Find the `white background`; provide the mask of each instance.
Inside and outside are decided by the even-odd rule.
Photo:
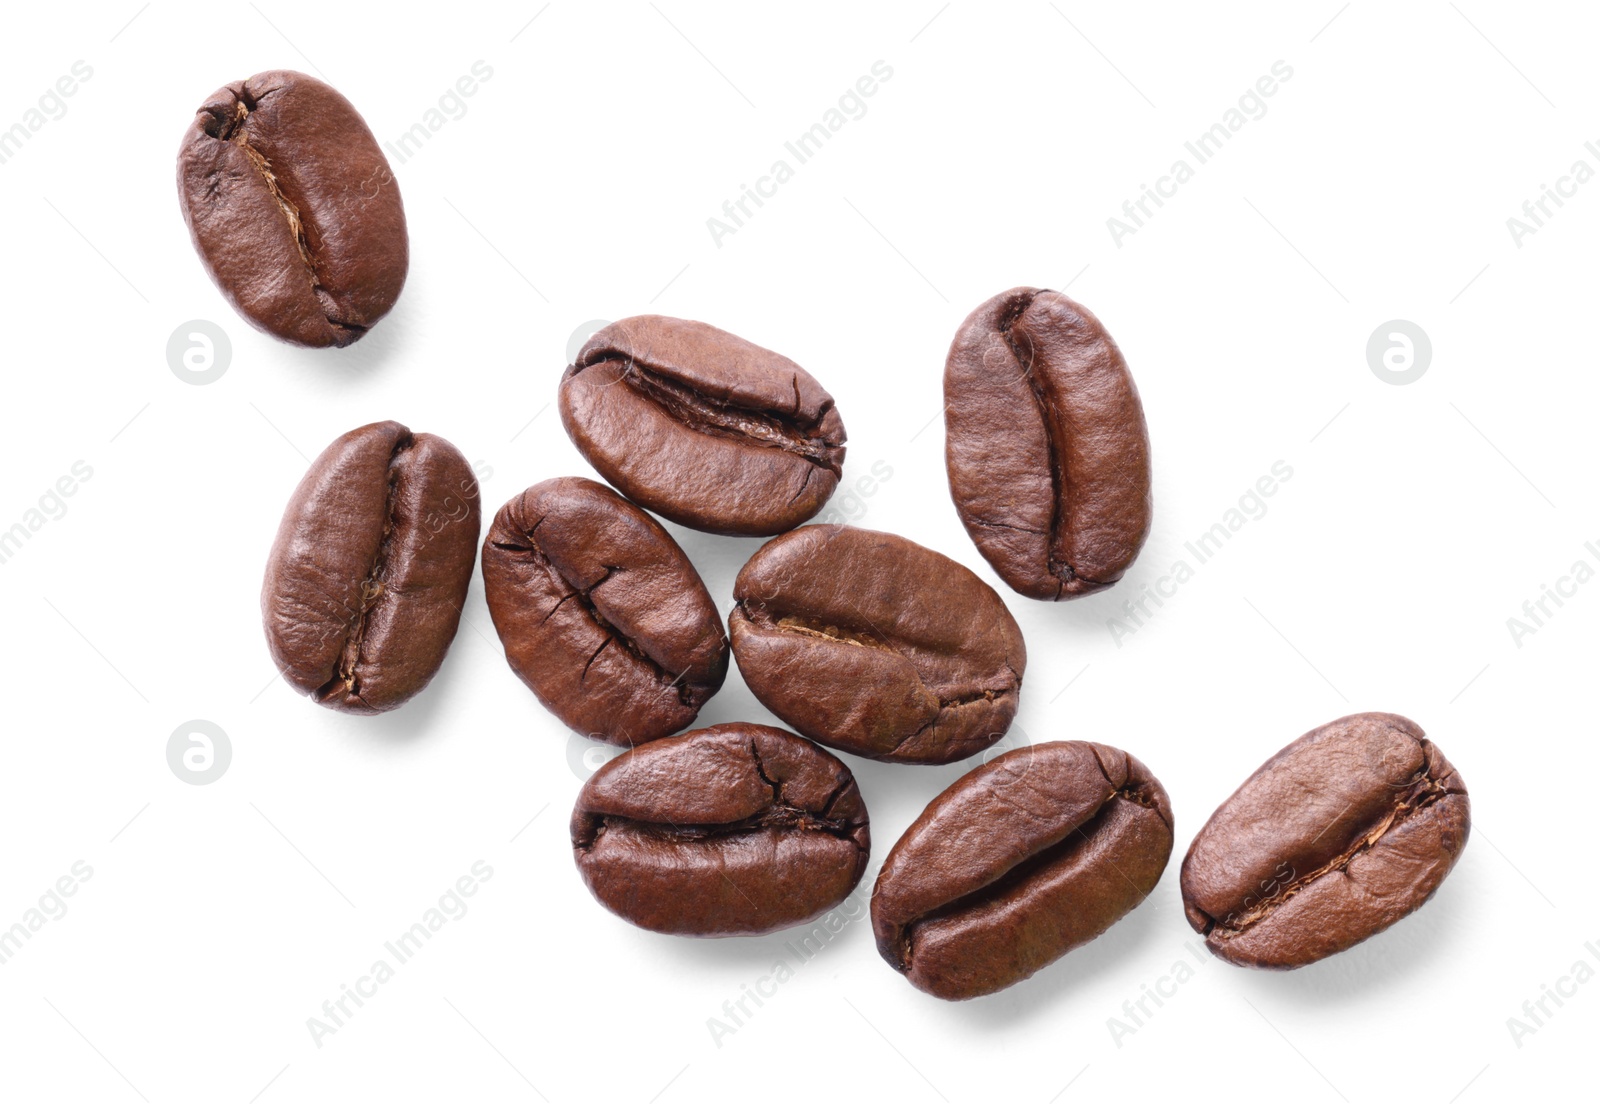
[[[1592,11],[1528,4],[1094,5],[690,5],[343,6],[282,0],[240,5],[29,5],[9,12],[0,71],[0,128],[14,124],[79,59],[94,73],[5,165],[5,439],[0,530],[20,522],[76,460],[94,472],[0,569],[7,680],[6,767],[0,778],[0,928],[19,921],[78,860],[94,874],[0,969],[0,1099],[17,1103],[940,1101],[1088,1102],[1123,1096],[1482,1103],[1589,1086],[1600,983],[1586,982],[1520,1040],[1506,1022],[1583,961],[1600,970],[1600,906],[1591,869],[1599,583],[1589,582],[1520,642],[1506,623],[1600,544],[1594,489],[1594,260],[1600,183],[1588,183],[1519,245],[1506,223],[1600,139]],[[1006,595],[1031,652],[1018,726],[1029,740],[1094,739],[1134,751],[1169,788],[1179,825],[1173,863],[1147,902],[1103,937],[1007,992],[956,1006],[919,994],[880,960],[861,916],[720,1039],[707,1024],[770,971],[794,935],[697,942],[639,932],[595,905],[574,873],[566,831],[583,752],[505,666],[475,578],[462,628],[438,678],[403,710],[367,719],[320,710],[275,678],[258,624],[260,573],[281,509],[310,459],[345,429],[387,417],[446,436],[483,467],[484,516],[531,482],[587,469],[552,408],[570,337],[585,322],[653,311],[709,321],[795,358],[836,395],[849,432],[848,483],[882,461],[893,476],[849,506],[860,524],[905,534],[997,580],[961,530],[944,485],[940,380],[950,336],[975,304],[1015,284],[1065,288],[1099,314],[1125,351],[1147,406],[1156,472],[1155,532],[1126,582],[1104,595],[1053,606]],[[1356,710],[1393,710],[1418,720],[1468,781],[1476,825],[1456,871],[1422,912],[1354,950],[1292,974],[1251,973],[1193,953],[1177,890],[1180,856],[1212,809],[1270,754],[1311,727]],[[174,152],[195,108],[218,86],[273,67],[318,72],[355,102],[381,141],[396,141],[479,59],[494,75],[397,173],[410,222],[412,275],[396,310],[350,350],[299,351],[250,330],[213,289],[189,245],[174,190]],[[894,74],[813,160],[719,247],[705,225],[881,59]],[[481,859],[494,874],[429,944],[319,1046],[307,1025]],[[851,762],[871,810],[876,865],[923,805],[962,771]],[[1434,360],[1417,383],[1394,387],[1368,368],[1368,336],[1394,318],[1426,330]],[[196,387],[168,368],[168,336],[194,318],[224,327],[234,354],[220,381]],[[195,718],[225,730],[234,760],[219,781],[196,787],[168,769],[168,735]],[[1207,165],[1184,151],[1281,59],[1293,76]],[[1294,475],[1204,566],[1184,550],[1281,459]],[[674,530],[726,611],[734,572],[760,543]],[[1136,234],[1115,243],[1105,221],[1182,157],[1196,173]],[[1130,636],[1107,623],[1184,558],[1195,573]],[[700,721],[771,720],[734,674]],[[1130,1035],[1110,1026],[1182,959],[1190,972]]]

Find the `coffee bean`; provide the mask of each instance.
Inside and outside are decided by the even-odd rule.
[[[1193,841],[1182,867],[1181,887],[1187,918],[1215,955],[1237,965],[1287,970],[1309,964],[1370,938],[1420,907],[1438,888],[1460,855],[1470,829],[1470,806],[1464,783],[1448,760],[1413,721],[1394,714],[1366,713],[1340,718],[1297,739],[1258,769],[1215,813]]]
[[[1135,558],[1151,529],[1151,482],[1148,434],[1138,393],[1120,350],[1095,315],[1060,292],[1019,287],[992,298],[967,317],[952,343],[945,370],[946,460],[951,493],[961,519],[979,550],[1010,588],[1035,599],[1064,600],[1103,590],[1119,580]]]
[[[889,853],[874,888],[870,909],[879,953],[917,988],[943,999],[968,999],[1010,987],[1100,934],[1144,900],[1160,879],[1173,847],[1172,812],[1166,792],[1140,761],[1120,749],[1072,740],[1015,749],[964,775],[932,801]]]
[[[730,628],[735,659],[750,689],[763,704],[805,736],[861,756],[888,761],[940,764],[960,759],[993,744],[1003,735],[1016,713],[1026,654],[1020,629],[995,591],[960,564],[899,536],[842,525],[808,526],[770,541],[755,554],[737,576]]]
[[[836,489],[844,459],[845,430],[832,397],[805,370],[787,358],[704,323],[657,316],[639,316],[618,321],[593,334],[565,374],[558,394],[563,425],[582,455],[617,489],[639,504],[687,527],[729,535],[773,535],[792,529],[816,513]]]
[[[345,346],[357,340],[395,305],[408,271],[408,240],[400,192],[377,142],[356,109],[332,87],[302,73],[271,70],[221,88],[202,105],[184,137],[178,157],[178,184],[184,217],[206,271],[237,311],[255,327],[285,341],[310,347]]]
[[[638,746],[601,767],[582,789],[570,823],[576,866],[592,893],[608,909],[642,928],[667,933],[697,936],[759,935],[814,919],[843,900],[861,879],[870,847],[868,816],[850,770],[839,760],[808,741],[776,728],[733,722]]]
[[[486,601],[512,668],[554,714],[577,732],[627,746],[667,736],[693,722],[704,703],[721,687],[727,670],[728,644],[720,616],[703,582],[680,547],[655,520],[614,492],[588,479],[569,477],[543,481],[511,500],[496,514],[482,551]]]
[[[474,564],[480,521],[477,483],[469,464],[449,442],[390,421],[357,428],[334,441],[313,463],[288,503],[269,557],[262,594],[264,625],[273,659],[291,685],[328,707],[368,715],[394,708],[421,690],[436,673],[456,632]]]

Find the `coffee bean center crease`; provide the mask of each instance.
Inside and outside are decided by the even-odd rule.
[[[592,598],[592,592],[617,574],[627,571],[624,566],[606,565],[602,576],[586,585],[573,579],[570,572],[540,546],[533,534],[547,517],[543,516],[524,532],[526,544],[492,542],[493,547],[507,552],[529,555],[556,583],[567,591],[539,622],[547,623],[569,600],[575,600],[604,634],[604,639],[587,660],[579,683],[585,683],[590,668],[606,648],[615,645],[647,665],[661,684],[673,688],[683,704],[693,703],[694,692],[684,679],[684,673],[673,673],[639,644],[623,633],[601,613]]]
[[[842,443],[814,433],[835,405],[830,399],[819,408],[815,421],[800,422],[797,417],[803,403],[797,377],[791,379],[794,402],[792,411],[770,411],[743,407],[692,388],[666,374],[618,352],[598,351],[584,366],[622,365],[622,381],[665,410],[676,421],[693,431],[792,453],[838,477],[843,469],[836,452]],[[804,490],[804,483],[791,502]]]
[[[386,501],[382,536],[373,563],[362,581],[360,606],[352,615],[347,625],[344,645],[332,676],[315,694],[320,701],[338,700],[349,694],[366,703],[361,693],[361,654],[370,614],[387,592],[386,580],[395,530],[399,480],[398,463],[402,455],[414,445],[414,436],[408,432],[397,440],[388,462]]]
[[[978,702],[989,702],[1018,693],[1021,675],[1007,662],[1002,663],[1011,677],[998,687],[964,688],[937,681],[928,685],[925,667],[919,663],[918,650],[914,647],[901,645],[873,631],[841,626],[827,621],[800,615],[786,615],[776,618],[764,608],[742,601],[736,606],[753,625],[775,629],[781,632],[831,641],[850,646],[880,650],[901,656],[912,665],[929,694],[939,703],[941,713],[901,740],[896,749],[913,742],[942,721],[942,710]]]
[[[768,830],[780,830],[819,833],[854,842],[860,831],[859,820],[833,818],[832,811],[842,795],[853,786],[853,778],[846,776],[815,810],[793,805],[783,795],[783,783],[768,776],[756,745],[752,741],[750,751],[758,776],[773,790],[772,802],[761,811],[745,819],[725,823],[699,824],[659,822],[617,815],[599,816],[586,834],[573,844],[582,852],[589,852],[607,831],[624,831],[670,842],[695,842],[734,838]]]
[[[1071,492],[1061,458],[1066,446],[1058,440],[1059,432],[1051,429],[1063,426],[1055,404],[1035,368],[1032,341],[1017,335],[1016,324],[1037,297],[1037,293],[1015,303],[1002,319],[999,333],[1028,383],[1047,433],[1048,460],[1051,488],[1051,515],[1049,526],[1041,531],[978,519],[973,520],[979,525],[1043,534],[1051,539],[1051,547],[1047,565],[1049,573],[1058,578],[1057,598],[1074,579],[1093,585],[1105,585],[1111,583],[1079,576],[1075,569],[1061,554],[1062,535],[1060,524],[1064,500]]]
[[[1154,797],[1150,784],[1146,783],[1131,787],[1125,786],[1111,791],[1090,818],[1067,831],[1061,839],[1029,855],[985,884],[934,909],[906,921],[901,935],[899,968],[901,972],[913,963],[917,928],[932,922],[971,911],[1001,900],[1045,871],[1065,862],[1090,846],[1102,827],[1112,820],[1117,803],[1128,803],[1155,811],[1164,823],[1170,823]],[[1032,821],[1047,821],[1049,816],[1011,802],[997,790],[995,796],[1021,818]],[[1106,773],[1104,765],[1100,764],[1102,774]]]

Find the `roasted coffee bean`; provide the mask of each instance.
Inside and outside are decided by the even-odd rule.
[[[262,595],[264,625],[273,660],[291,684],[327,707],[367,715],[392,709],[423,689],[438,669],[457,630],[474,563],[480,524],[478,484],[466,460],[449,442],[390,421],[363,426],[338,438],[314,461],[287,506],[268,561]]]
[[[1287,970],[1309,964],[1368,939],[1419,908],[1437,889],[1459,857],[1470,831],[1470,803],[1460,775],[1413,721],[1394,714],[1366,713],[1340,718],[1297,739],[1258,769],[1215,813],[1193,841],[1182,867],[1181,888],[1187,918],[1217,957],[1244,966]]]
[[[570,824],[576,865],[589,889],[605,907],[638,926],[659,932],[696,936],[756,935],[809,921],[838,904],[859,883],[870,849],[868,817],[850,769],[826,751],[784,730],[733,722],[638,746],[601,767],[581,790]]]
[[[1060,292],[1018,287],[992,298],[970,314],[958,331],[948,355],[945,376],[947,473],[957,512],[979,550],[1009,586],[1028,597],[1049,600],[1071,599],[1107,588],[1120,579],[1142,547],[1151,526],[1150,448],[1140,398],[1120,350],[1095,315]]]
[[[282,340],[310,347],[348,346],[393,308],[408,273],[408,239],[400,192],[375,138],[351,103],[329,85],[299,72],[269,71],[221,88],[202,105],[184,137],[179,153],[177,178],[183,214],[205,270],[237,311],[254,326]]]
[[[684,526],[729,535],[774,535],[791,529],[814,515],[834,492],[844,463],[845,430],[832,398],[807,371],[785,357],[704,323],[651,315],[621,319],[593,335],[564,375],[558,396],[563,424],[579,451],[612,484],[633,501]]]
[[[870,900],[874,932],[880,954],[919,989],[946,1000],[966,999],[995,992],[1020,981],[1097,936],[1143,901],[1159,880],[1173,848],[1172,813],[1166,792],[1140,761],[1119,749],[1073,740],[1017,748],[964,775],[934,799],[889,852]]]
[[[553,713],[577,732],[626,746],[664,737],[692,723],[703,705],[722,685],[727,669],[728,644],[720,616],[699,575],[674,539],[650,516],[609,489],[588,479],[569,477],[543,481],[511,500],[496,514],[482,551],[486,599],[511,667]]]
[[[931,764],[955,761],[993,744],[1006,732],[1016,712],[1027,657],[1021,631],[995,591],[960,564],[899,536],[841,525],[809,526],[767,542],[745,565],[735,581],[736,607],[729,620],[734,656],[749,687],[762,703],[802,734],[839,749],[878,760]]]

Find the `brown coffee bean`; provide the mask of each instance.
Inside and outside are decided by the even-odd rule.
[[[1049,742],[1013,750],[966,774],[933,800],[890,851],[873,890],[871,913],[879,953],[917,988],[946,1000],[974,998],[1011,986],[1097,936],[1143,901],[1159,880],[1173,848],[1172,813],[1166,792],[1140,761],[1121,750],[1085,741]]]
[[[995,591],[960,564],[899,536],[842,525],[804,527],[766,543],[746,564],[735,581],[736,607],[729,619],[734,655],[747,684],[761,702],[800,733],[834,747],[877,760],[933,764],[955,761],[995,743],[1015,716],[1027,656],[1020,629]]]
[[[843,466],[845,431],[832,397],[803,369],[785,357],[704,323],[651,315],[614,322],[592,336],[562,380],[558,399],[564,427],[582,455],[612,484],[633,501],[683,525],[724,535],[771,535],[787,531],[814,515],[834,492]]]
[[[692,723],[706,700],[721,687],[727,670],[728,643],[718,611],[694,567],[672,537],[645,512],[594,481],[572,477],[543,481],[511,500],[497,513],[482,549],[486,602],[512,668],[554,714],[578,733],[629,746],[663,737]]]
[[[861,879],[870,847],[868,816],[849,768],[826,751],[788,732],[754,724],[732,722],[649,743],[621,755],[598,770],[581,791],[570,823],[576,866],[592,893],[605,907],[638,926],[663,933],[705,936],[759,935],[814,919],[843,900]]]
[[[1368,939],[1417,909],[1436,891],[1461,854],[1470,830],[1470,803],[1460,775],[1413,721],[1394,714],[1366,713],[1340,718],[1297,739],[1258,769],[1214,814],[1194,840],[1182,867],[1181,887],[1187,918],[1216,956],[1242,966],[1288,969],[1309,964]]]
[[[1141,549],[1151,525],[1151,479],[1148,434],[1138,393],[1120,350],[1095,315],[1060,292],[1018,287],[983,303],[964,321],[951,346],[945,372],[947,470],[952,496],[962,522],[980,551],[1010,588],[1035,599],[1068,600],[1109,587],[1121,578]]]
[[[446,440],[390,421],[363,426],[338,438],[314,461],[287,506],[268,561],[262,595],[264,626],[273,659],[289,683],[327,707],[365,715],[392,709],[420,691],[432,679],[456,633],[475,558],[480,522],[477,482],[465,458]]]
[[[332,87],[302,73],[272,70],[221,88],[202,105],[184,137],[178,159],[179,200],[197,252],[211,278],[235,308],[250,324],[282,340],[310,347],[345,346],[357,340],[395,305],[408,270],[408,239],[400,192],[377,142],[356,109]]]

